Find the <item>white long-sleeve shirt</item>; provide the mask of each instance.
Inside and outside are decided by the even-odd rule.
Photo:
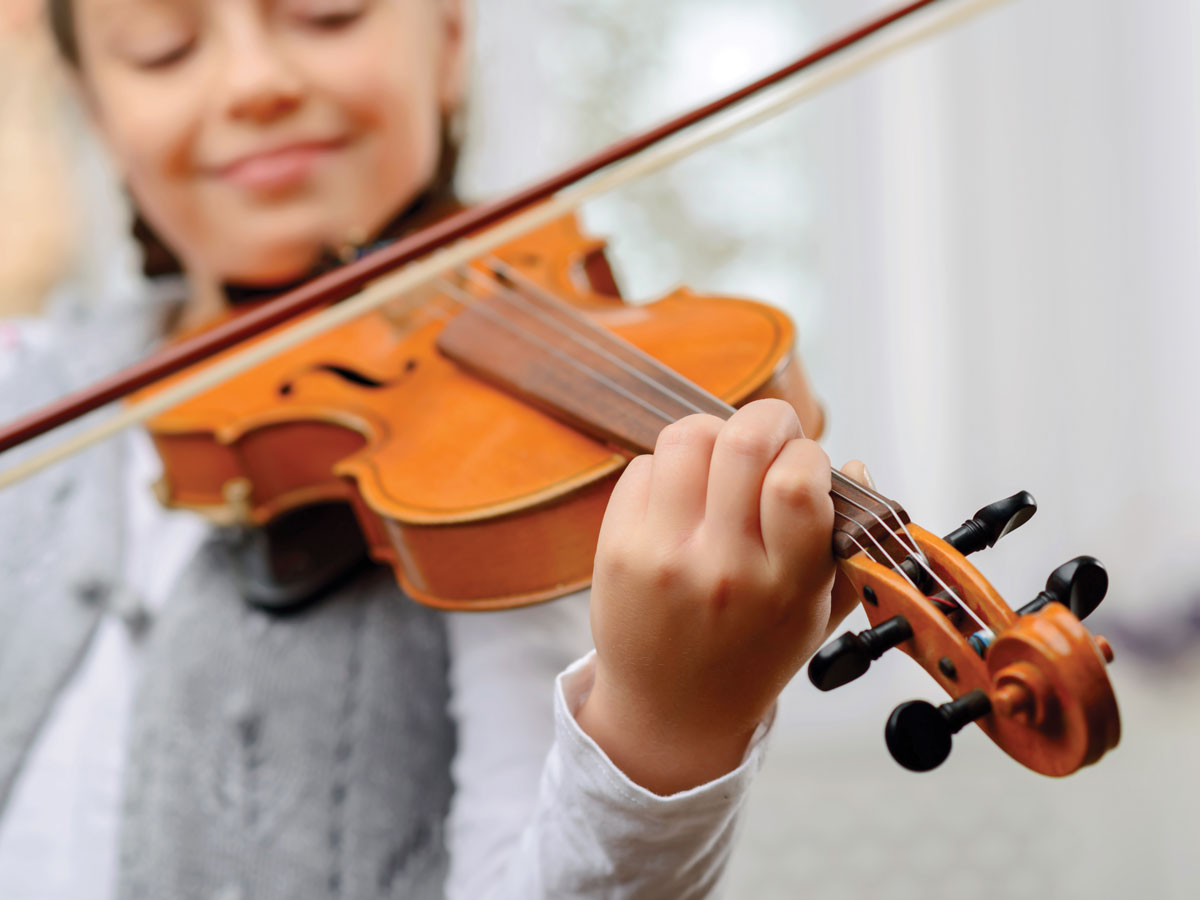
[[[591,689],[593,667],[589,654],[557,676],[563,661],[587,650],[586,598],[577,596],[521,611],[448,614],[452,713],[458,728],[458,751],[452,765],[455,792],[445,834],[451,862],[445,893],[452,900],[533,900],[538,897],[679,898],[708,896],[718,881],[731,847],[734,819],[761,759],[765,722],[738,769],[709,784],[664,799],[632,783],[577,725],[574,714]],[[0,896],[8,900],[109,900],[114,894],[124,753],[138,664],[138,648],[118,616],[105,616],[86,657],[51,713],[19,778],[0,825]],[[128,435],[126,579],[151,608],[162,603],[206,534],[198,516],[161,509],[147,489],[158,464],[148,439],[139,432]],[[22,329],[22,340],[45,339],[34,329]]]

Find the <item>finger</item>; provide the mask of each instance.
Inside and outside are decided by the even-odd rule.
[[[823,450],[813,441],[797,439],[787,442],[765,475],[762,489],[760,513],[764,548],[772,565],[805,571],[815,567],[826,568],[832,564],[833,503],[831,497],[831,476],[829,460]]]
[[[831,594],[830,618],[824,636],[826,640],[841,623],[847,615],[859,605],[860,596],[856,587],[844,573],[842,568],[838,566]]]
[[[861,460],[851,460],[842,467],[841,472],[859,484],[874,491],[875,486],[866,465]]]
[[[681,536],[691,533],[703,519],[710,466],[715,442],[723,424],[719,418],[707,415],[692,415],[667,426],[659,435],[654,452],[653,475],[649,488],[647,523],[652,530],[663,535]]]
[[[781,400],[763,400],[749,404],[736,412],[724,425],[716,438],[709,475],[704,518],[706,527],[710,525],[726,535],[760,537],[760,496],[766,473],[787,442],[802,436],[799,420],[791,406]]]
[[[614,487],[604,514],[600,537],[600,542],[625,535],[633,528],[641,525],[645,517],[653,465],[650,455],[640,455],[630,461]]]

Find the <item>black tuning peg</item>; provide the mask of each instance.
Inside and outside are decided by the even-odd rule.
[[[981,508],[958,528],[946,535],[943,539],[961,553],[967,555],[992,546],[1001,538],[1021,526],[1033,516],[1037,509],[1036,501],[1030,493],[1023,491]],[[899,566],[918,589],[927,594],[934,592],[938,586],[925,566],[909,555]]]
[[[1047,579],[1046,588],[1035,599],[1018,610],[1018,616],[1036,612],[1053,601],[1067,606],[1076,617],[1082,620],[1097,608],[1104,598],[1108,587],[1108,577],[1105,568],[1096,558],[1084,555],[1073,559],[1055,569]]]
[[[952,743],[952,735],[962,729],[965,725],[990,713],[992,704],[983,690],[974,690],[959,698],[937,707],[924,701],[909,701],[898,706],[889,717],[885,730],[886,744],[893,758],[902,766],[912,771],[923,772],[933,770],[948,758]]]
[[[944,540],[961,553],[967,555],[995,545],[998,540],[1027,522],[1037,510],[1036,501],[1030,493],[1022,491],[1011,496],[983,507],[961,526],[945,536]]]
[[[848,631],[821,649],[809,662],[808,675],[814,686],[823,691],[829,691],[855,680],[867,671],[871,663],[888,650],[911,638],[914,634],[905,617],[897,615],[874,628],[856,634]]]

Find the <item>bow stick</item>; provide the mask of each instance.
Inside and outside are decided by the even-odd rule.
[[[0,428],[1,453],[314,309],[332,304],[329,308],[204,370],[1,472],[0,490],[127,428],[143,422],[299,344],[312,339],[576,209],[588,199],[663,168],[701,148],[769,118],[825,88],[871,66],[890,55],[996,5],[1003,0],[918,0],[882,15],[834,39],[787,66],[747,86],[637,136],[626,139],[552,177],[498,201],[471,208],[337,270],[313,280],[259,308],[179,344]]]
[[[948,757],[952,735],[973,721],[1001,748],[1032,770],[1061,777],[1096,761],[1120,741],[1119,713],[1105,671],[1113,650],[1079,622],[1102,601],[1108,582],[1102,566],[1090,557],[1079,557],[1056,570],[1035,600],[1013,611],[964,557],[990,546],[1029,519],[1037,505],[1023,492],[985,508],[942,539],[911,523],[900,505],[835,473],[834,551],[841,561],[834,590],[843,601],[861,599],[872,627],[858,634],[848,632],[822,648],[810,662],[809,677],[820,690],[833,690],[864,674],[873,660],[895,647],[912,656],[953,698],[939,707],[917,700],[899,705],[890,717],[885,734],[891,754],[906,768],[927,772]],[[760,81],[637,137],[626,140],[560,174],[504,200],[468,210],[175,347],[0,431],[0,450],[7,449],[306,312],[328,305],[324,310],[189,377],[45,453],[0,474],[0,488],[135,423],[154,416],[294,346],[304,342],[570,212],[591,197],[659,169],[738,130],[764,120],[821,89],[1001,0],[920,0],[873,20]],[[615,337],[580,317],[566,335],[602,346]],[[486,308],[475,305],[453,322],[460,327]],[[628,348],[601,355],[619,365]]]

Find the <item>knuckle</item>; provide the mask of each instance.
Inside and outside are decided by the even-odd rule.
[[[831,464],[828,455],[818,443],[810,439],[800,439],[798,443],[814,468],[826,479],[830,478]]]
[[[661,587],[673,587],[685,581],[689,576],[690,567],[687,560],[683,554],[669,550],[661,550],[654,555],[648,567],[652,572],[655,583]]]
[[[698,574],[705,594],[714,605],[721,607],[755,592],[760,574],[760,569],[752,565],[745,555],[718,551],[710,556],[708,565],[704,566]]]
[[[664,589],[677,587],[687,582],[691,569],[686,553],[679,548],[666,545],[656,536],[642,532],[623,535],[608,542],[601,541],[597,552],[596,567],[603,565],[607,572],[653,589]]]
[[[702,414],[694,414],[675,421],[663,428],[656,441],[656,452],[671,448],[689,449],[705,445],[711,441],[713,434],[720,428],[720,420],[713,416]]]
[[[763,416],[778,424],[788,424],[798,421],[797,413],[790,403],[778,398],[763,398],[746,405],[743,409],[752,410],[755,414]]]
[[[738,583],[732,576],[726,575],[717,578],[709,584],[708,605],[715,611],[719,612],[737,600],[742,592]]]
[[[810,441],[801,441],[794,452],[786,455],[768,471],[764,484],[764,490],[774,498],[792,507],[805,509],[815,513],[832,515],[831,485],[828,459],[823,450]]]
[[[642,476],[652,465],[652,457],[647,454],[643,454],[634,457],[627,463],[625,469],[621,474],[621,479],[635,479]]]
[[[721,432],[718,441],[733,454],[754,459],[769,458],[777,452],[776,442],[771,431],[742,420],[731,420]]]
[[[702,608],[719,612],[731,603],[736,601],[742,592],[738,574],[721,563],[710,562],[695,573],[695,594]]]
[[[639,542],[618,538],[606,541],[602,538],[597,551],[595,563],[595,577],[602,577],[610,583],[626,585],[646,582],[649,578],[650,567],[643,549]]]
[[[807,472],[792,470],[777,472],[773,470],[767,477],[764,488],[772,497],[794,508],[814,509],[819,505],[822,492],[817,481]]]

